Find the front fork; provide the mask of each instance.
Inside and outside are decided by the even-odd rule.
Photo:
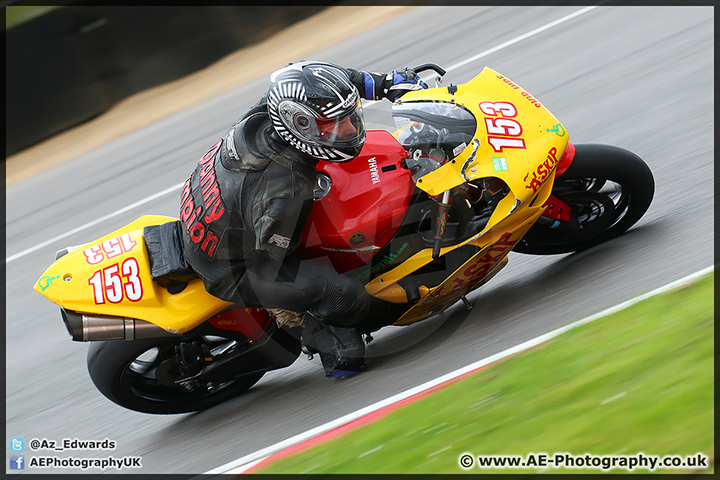
[[[448,212],[450,207],[450,190],[446,190],[443,194],[440,202],[438,202],[439,210],[434,239],[434,243],[432,255],[433,260],[435,260],[440,256],[441,244],[445,236],[445,228],[446,230]]]

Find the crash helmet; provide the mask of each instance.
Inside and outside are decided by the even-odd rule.
[[[334,162],[345,162],[353,159],[360,153],[365,139],[365,130],[363,112],[358,91],[344,69],[328,63],[303,61],[291,64],[271,74],[267,97],[268,111],[273,125],[279,136],[297,149],[316,159]]]

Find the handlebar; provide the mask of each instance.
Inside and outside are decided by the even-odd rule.
[[[446,72],[443,68],[436,64],[427,63],[411,68],[418,74],[427,70],[433,70],[441,76],[445,76]]]

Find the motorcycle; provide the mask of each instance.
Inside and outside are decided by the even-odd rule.
[[[397,131],[368,130],[362,153],[349,163],[319,162],[312,209],[297,256],[327,262],[340,272],[363,281],[372,299],[369,316],[358,327],[369,342],[373,332],[390,325],[409,325],[440,314],[459,301],[472,308],[466,296],[490,280],[506,265],[510,251],[541,255],[582,251],[619,235],[637,222],[647,210],[655,192],[652,172],[640,157],[622,148],[597,144],[571,144],[567,130],[535,97],[508,78],[488,67],[466,84],[441,86],[444,69],[431,63],[414,68],[417,72],[435,70],[437,87],[406,93],[391,106]],[[158,261],[146,237],[147,228],[177,221],[170,216],[145,216],[84,246],[64,248],[34,286],[37,291],[60,306],[63,320],[74,341],[91,342],[86,362],[93,383],[109,400],[134,411],[160,414],[181,413],[206,409],[248,390],[268,371],[289,366],[301,355],[301,328],[278,324],[270,311],[233,305],[208,294],[199,278],[182,278],[166,282],[153,277],[151,266]]]

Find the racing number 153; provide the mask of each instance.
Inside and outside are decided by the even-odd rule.
[[[519,138],[523,132],[521,124],[512,118],[517,115],[517,110],[515,106],[508,102],[483,102],[478,105],[482,112],[492,117],[484,117],[485,122],[488,135],[488,141],[493,148],[495,152],[500,153],[506,148],[526,148],[524,139]]]
[[[136,258],[130,257],[125,260],[122,264],[115,264],[96,271],[88,282],[93,288],[95,304],[104,304],[107,300],[111,303],[118,303],[125,298],[131,301],[137,301],[141,299],[143,294],[142,284],[139,277],[139,266]]]

